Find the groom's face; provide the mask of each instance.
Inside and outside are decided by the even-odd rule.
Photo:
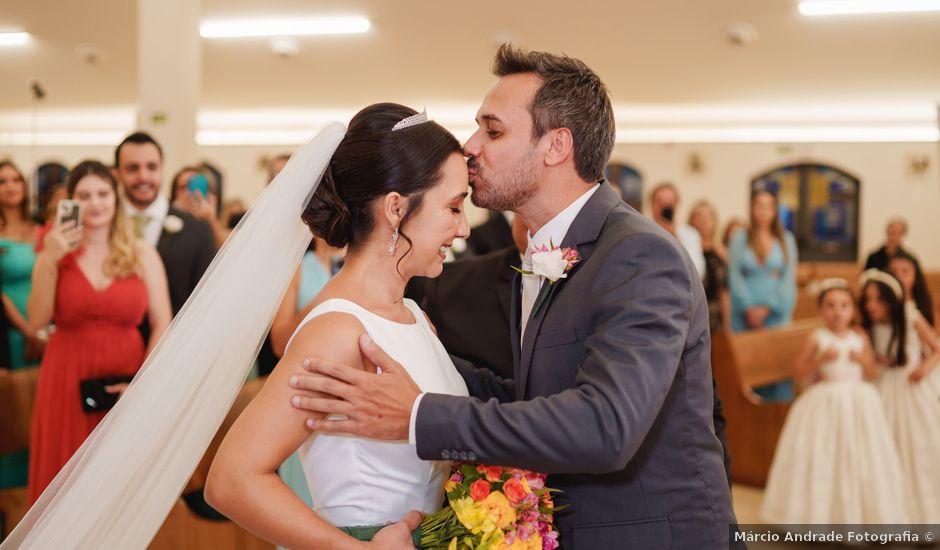
[[[536,94],[542,83],[541,79],[533,74],[517,74],[503,77],[490,90],[477,114],[478,129],[465,144],[464,153],[468,158],[469,181],[473,192],[470,200],[477,206],[494,210],[516,210],[536,193],[545,145],[540,139],[533,139],[534,127],[530,109]]]

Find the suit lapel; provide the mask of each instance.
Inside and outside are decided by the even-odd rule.
[[[514,379],[519,381],[521,374],[520,347],[520,325],[521,293],[521,275],[516,273],[512,281],[510,313],[511,343],[512,347],[513,359]],[[522,385],[515,383],[517,398],[522,399]]]
[[[512,285],[515,272],[512,267],[521,265],[520,257],[514,245],[513,248],[506,252],[504,256],[504,262],[499,273],[500,289],[498,293],[498,301],[505,318],[510,320],[510,326],[514,318],[512,315]]]
[[[161,256],[165,257],[166,252],[172,243],[175,233],[171,233],[166,230],[166,218],[164,218],[160,236],[157,245],[157,249]],[[180,215],[180,211],[171,206],[168,210],[166,217],[175,216],[182,219]]]
[[[541,326],[550,308],[551,302],[565,283],[575,276],[578,270],[590,257],[593,247],[584,246],[597,240],[609,214],[614,207],[621,202],[619,197],[605,180],[599,188],[583,207],[574,220],[560,246],[564,248],[576,248],[582,260],[568,273],[566,278],[560,279],[552,285],[546,281],[542,285],[533,309],[532,318],[528,321],[522,343],[517,379],[517,393],[521,391],[523,396],[527,395],[527,384],[536,340]],[[516,287],[521,287],[520,276],[516,275]],[[518,308],[514,313],[514,319],[519,320]],[[514,332],[518,335],[518,323]],[[517,345],[517,336],[513,345]]]

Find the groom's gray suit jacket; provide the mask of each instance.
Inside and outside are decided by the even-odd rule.
[[[583,260],[554,286],[543,285],[544,300],[534,311],[519,345],[519,280],[515,280],[513,302],[514,382],[500,379],[489,371],[458,363],[473,398],[425,394],[416,417],[417,452],[422,459],[463,460],[493,465],[510,465],[550,474],[549,485],[562,490],[555,503],[570,506],[556,515],[562,548],[598,550],[617,549],[716,549],[729,547],[729,524],[735,523],[719,440],[714,432],[708,313],[703,289],[695,268],[677,240],[620,200],[611,186],[604,181],[573,222],[561,246],[576,248]]]

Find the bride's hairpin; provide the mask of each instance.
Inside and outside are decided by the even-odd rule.
[[[426,110],[425,108],[423,111],[414,115],[408,117],[400,121],[393,126],[392,132],[424,123],[429,121]]]

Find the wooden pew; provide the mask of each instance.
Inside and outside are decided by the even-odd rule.
[[[149,548],[153,550],[188,549],[192,550],[222,548],[241,550],[271,550],[275,546],[258,538],[230,521],[216,521],[203,518],[192,512],[182,499],[178,499]],[[0,370],[0,452],[8,452],[29,447],[30,427],[39,368],[12,371]],[[257,394],[265,380],[257,379],[245,383],[223,423],[196,469],[185,491],[199,490],[204,487],[209,468],[221,442],[228,430],[247,405]],[[25,487],[0,490],[0,511],[5,517],[1,532],[8,535],[27,512],[27,491]]]
[[[0,369],[0,453],[7,453],[28,448],[30,441],[30,431],[36,387],[38,380],[39,368],[28,368],[13,371],[6,369]],[[15,487],[0,490],[0,515],[3,519],[3,523],[0,527],[0,539],[11,532],[13,527],[21,520],[27,509],[27,489],[23,487]]]
[[[793,364],[810,333],[822,324],[818,317],[795,322],[787,327],[741,333],[717,332],[712,335],[712,365],[727,422],[727,437],[731,460],[732,479],[736,482],[761,487],[765,485],[779,435],[790,407],[790,403],[766,402],[754,393],[752,388],[791,378]]]
[[[814,282],[818,282],[828,278],[840,278],[845,279],[854,290],[857,290],[857,282],[862,270],[861,265],[850,262],[799,262],[797,269],[797,276],[796,276],[798,288],[802,289],[811,286]]]
[[[796,298],[792,318],[795,321],[817,317],[818,316],[817,295],[802,288],[797,290]]]
[[[934,326],[940,331],[940,271],[935,272],[924,272],[924,274],[929,291],[933,300],[935,313],[934,315],[935,321]]]
[[[38,380],[39,368],[27,368],[15,370],[0,369],[0,454],[7,453],[27,448],[30,442],[30,431],[36,387]]]

